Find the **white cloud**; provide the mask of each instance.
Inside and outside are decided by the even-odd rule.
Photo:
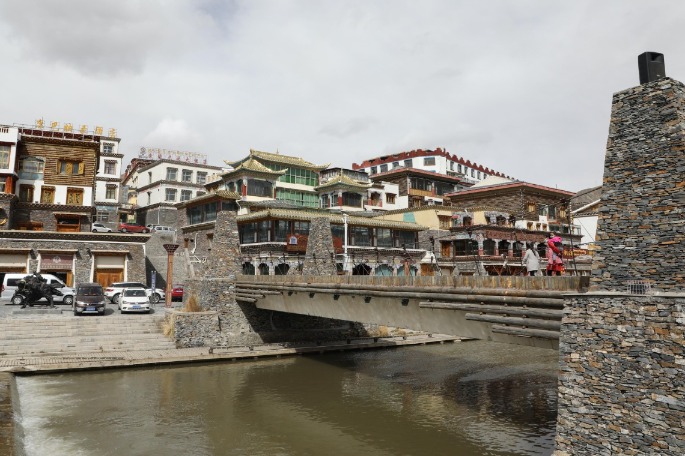
[[[413,149],[443,147],[455,154],[523,180],[573,190],[601,183],[612,93],[638,84],[636,56],[645,50],[664,52],[668,76],[685,79],[685,60],[679,50],[685,34],[678,20],[685,12],[682,2],[624,0],[557,2],[543,0],[470,2],[465,1],[327,0],[270,1],[170,0],[42,1],[6,0],[0,4],[0,86],[4,87],[2,123],[31,123],[36,117],[116,128],[130,159],[143,146],[207,153],[213,165],[245,156],[250,147],[301,156],[315,162],[346,166],[379,155]]]

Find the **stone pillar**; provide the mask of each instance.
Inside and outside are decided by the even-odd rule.
[[[567,297],[560,335],[560,369],[556,455],[595,455],[638,454],[685,455],[685,250],[685,225],[683,221],[683,204],[685,200],[685,179],[682,174],[685,146],[685,85],[668,77],[614,94],[606,155],[602,198],[597,233],[598,252],[594,259],[591,289],[588,293]],[[650,289],[664,292],[655,294]]]
[[[303,271],[303,275],[337,275],[330,221],[329,217],[319,217],[311,221],[306,254],[304,261]]]
[[[234,277],[241,272],[240,244],[238,227],[235,213],[230,211],[220,211],[216,219],[211,252],[209,254],[205,271],[205,277],[210,278],[227,278]]]
[[[499,256],[500,252],[499,251],[499,242],[502,240],[498,239],[492,239],[494,242],[494,254],[495,256]]]

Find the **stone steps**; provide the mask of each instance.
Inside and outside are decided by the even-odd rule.
[[[136,350],[166,350],[175,348],[174,342],[165,336],[162,329],[163,315],[128,315],[82,316],[47,315],[43,316],[17,317],[0,319],[0,356],[18,356],[96,352],[118,352]]]

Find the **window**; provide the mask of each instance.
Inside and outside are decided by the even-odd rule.
[[[207,177],[207,173],[198,171],[197,173],[196,180],[197,178],[196,183],[199,184],[204,185],[206,182]]]
[[[435,166],[435,157],[424,157],[423,163],[424,161],[424,166]]]
[[[389,171],[388,170],[388,166],[387,164],[384,164],[380,165],[380,171],[381,173]]]
[[[109,154],[113,153],[114,149],[114,145],[113,143],[105,142],[103,144],[103,153]]]
[[[350,238],[350,243],[355,246],[371,246],[371,235],[370,233],[371,229],[367,227],[351,226],[348,230]]]
[[[192,197],[192,191],[190,190],[181,190],[181,196],[180,201],[187,201],[191,199]]]
[[[0,168],[6,169],[9,168],[10,150],[10,146],[6,145],[0,145]]]
[[[198,196],[198,197],[206,194],[206,192],[204,191],[197,191],[196,196]]]
[[[6,190],[6,181],[4,180],[0,180],[0,193],[7,193]]]
[[[84,163],[82,162],[60,159],[58,162],[58,174],[63,175],[79,175],[84,174]]]
[[[313,187],[318,185],[319,181],[319,177],[317,173],[308,169],[296,168],[278,164],[266,164],[269,168],[275,171],[280,171],[284,170],[287,172],[277,179],[281,182],[301,184]]]
[[[177,191],[176,189],[172,189],[169,188],[165,189],[165,201],[176,201],[176,197]]]
[[[362,207],[362,197],[360,194],[345,192],[342,195],[342,202],[343,206],[358,207]]]
[[[528,202],[526,206],[527,208],[527,212],[530,213],[535,213],[537,208],[536,203],[534,202]]]
[[[452,161],[450,161],[450,170],[453,171],[454,171],[454,162]]]
[[[392,235],[390,229],[382,228],[378,228],[374,231],[376,231],[376,246],[381,247],[392,247]]]
[[[296,221],[292,222],[293,229],[293,233],[296,234],[307,235],[309,234],[310,226],[310,222],[306,221]]]
[[[439,223],[439,228],[442,229],[448,230],[450,228],[451,216],[443,216],[439,215],[438,217]]]
[[[40,200],[41,204],[54,204],[55,188],[53,187],[49,187],[43,186],[41,189],[41,198]]]
[[[431,181],[429,181],[425,179],[412,177],[410,180],[411,189],[413,189],[425,191],[431,191],[432,187],[431,185]]]
[[[458,164],[457,169],[458,173],[462,173],[462,165],[460,164]]]
[[[182,170],[182,181],[184,182],[188,182],[188,183],[192,182],[192,174],[193,174],[192,170],[184,170],[186,169]]]
[[[376,166],[372,166],[370,169],[370,174],[377,174],[377,168]]]
[[[395,200],[396,196],[395,194],[387,193],[386,196],[386,202],[389,204],[395,204]]]
[[[471,169],[471,177],[474,178],[475,178],[475,170],[473,169]]]
[[[393,231],[395,248],[396,247],[416,248],[416,241],[417,239],[416,232],[410,231]]]
[[[19,178],[22,179],[39,180],[43,178],[45,159],[40,157],[26,157],[20,161],[19,170]]]
[[[329,194],[322,194],[321,197],[321,206],[322,208],[326,208],[330,207],[330,201]]]
[[[83,205],[83,196],[84,190],[80,188],[67,188],[67,196],[66,205]]]
[[[481,179],[481,171],[478,171],[477,174],[477,178],[480,179]]]
[[[412,159],[407,159],[402,163],[404,163],[404,167],[412,168],[411,167],[413,166]]]
[[[32,185],[21,184],[20,187],[19,200],[23,202],[33,202],[34,186]]]
[[[308,193],[284,188],[276,188],[276,200],[286,201],[300,206],[318,208],[319,206],[319,199],[317,194]]]
[[[247,186],[247,195],[252,196],[264,197],[271,198],[273,197],[273,184],[268,181],[253,179],[248,179]]]
[[[115,185],[107,185],[106,188],[106,192],[105,199],[111,199],[116,200],[117,198],[117,186]]]
[[[177,180],[178,170],[177,168],[167,168],[166,173],[166,180],[171,181],[175,181]]]
[[[104,173],[107,174],[114,175],[117,173],[116,168],[117,162],[113,160],[106,160],[104,166]]]
[[[96,221],[99,222],[109,222],[109,212],[107,211],[97,211],[96,214]]]
[[[396,161],[392,163],[393,170],[395,168],[398,168],[400,166],[398,161]]]

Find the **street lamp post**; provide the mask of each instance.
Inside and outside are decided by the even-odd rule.
[[[173,281],[173,256],[175,252],[179,246],[178,244],[163,244],[163,246],[166,251],[168,255],[167,268],[166,284],[165,299],[165,307],[171,307],[172,279]]]
[[[342,215],[344,224],[343,257],[344,257],[343,262],[343,271],[347,274],[348,262],[348,256],[347,252],[348,246],[348,214],[344,213]]]

